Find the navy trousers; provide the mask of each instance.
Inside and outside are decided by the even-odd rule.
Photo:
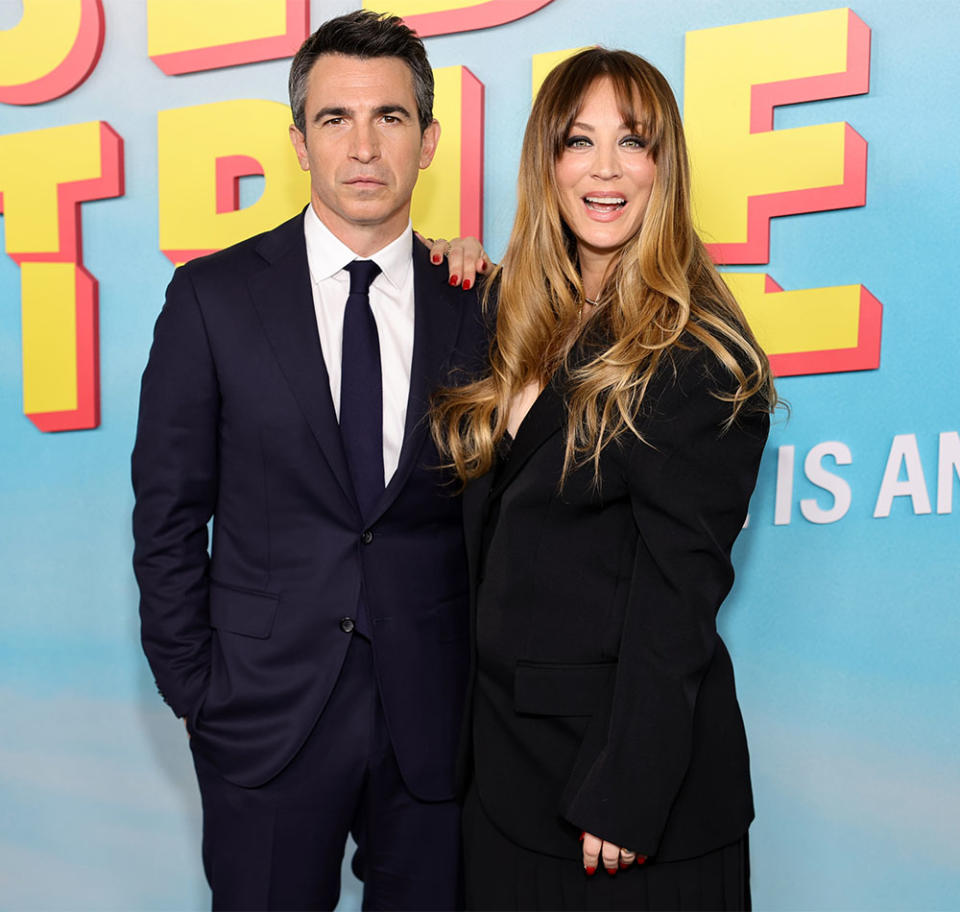
[[[244,788],[225,781],[197,749],[193,752],[203,805],[203,858],[205,873],[213,891],[213,910],[333,910],[339,898],[341,866],[348,832],[359,846],[352,867],[364,884],[364,910],[450,910],[463,908],[458,805],[454,802],[422,802],[410,794],[401,779],[380,703],[369,641],[354,633],[338,682],[315,728],[298,754],[276,777],[258,788]]]

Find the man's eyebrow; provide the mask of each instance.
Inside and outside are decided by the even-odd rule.
[[[317,111],[313,118],[313,122],[317,123],[328,117],[354,117],[354,110],[340,106],[328,106]],[[373,111],[374,116],[398,115],[410,120],[411,116],[410,112],[404,105],[397,103],[379,105]]]
[[[317,111],[313,118],[313,122],[318,122],[327,117],[347,117],[351,113],[349,109],[342,107],[336,107],[332,106],[323,108]]]
[[[409,119],[411,118],[411,114],[407,108],[400,104],[387,104],[379,106],[374,110],[374,115],[379,116],[390,114],[397,114]]]

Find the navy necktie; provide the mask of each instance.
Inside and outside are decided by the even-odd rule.
[[[376,323],[370,306],[369,287],[381,270],[372,260],[356,260],[345,267],[350,276],[350,288],[344,316],[340,405],[340,428],[345,451],[362,516],[367,520],[384,489],[382,378],[379,341]]]

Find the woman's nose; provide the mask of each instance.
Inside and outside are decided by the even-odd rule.
[[[594,157],[592,172],[595,178],[608,180],[620,176],[621,171],[617,146],[598,143]]]

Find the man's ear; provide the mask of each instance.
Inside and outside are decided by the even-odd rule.
[[[289,125],[289,133],[290,139],[297,156],[300,166],[303,171],[309,171],[309,159],[307,153],[306,143],[304,134],[293,124]]]
[[[435,155],[440,136],[441,129],[438,121],[434,119],[423,132],[421,143],[421,149],[419,163],[419,169],[425,169],[430,165]]]

